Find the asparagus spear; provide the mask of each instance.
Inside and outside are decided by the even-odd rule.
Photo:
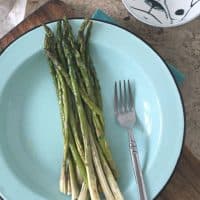
[[[90,78],[91,86],[94,87],[94,93],[96,98],[95,100],[98,107],[99,107],[102,113],[102,101],[100,89],[99,83],[96,75],[96,71],[95,70],[91,59],[90,56],[89,40],[91,32],[92,24],[92,22],[86,19],[83,23],[83,24],[79,30],[78,37],[77,41],[78,39],[79,50],[84,62],[87,67],[88,74]],[[102,126],[104,126],[103,118],[103,114],[99,115],[99,116],[102,123]],[[84,32],[86,28],[86,33],[84,38]]]
[[[79,67],[81,74],[82,72],[82,78],[83,76],[86,86],[86,87],[90,96],[92,96],[92,99],[94,99],[93,92],[91,88],[90,80],[89,80],[86,68],[84,64],[81,59],[79,52],[75,49],[74,51],[77,64],[78,68]],[[95,160],[96,169],[99,171],[97,171],[99,174],[99,178],[102,178],[101,180],[101,184],[103,181],[103,186],[102,186],[106,195],[109,195],[111,193],[106,190],[106,189],[110,188],[106,186],[105,187],[106,183],[104,178],[103,180],[103,174],[99,165],[98,160]],[[104,144],[104,148],[106,152],[106,154],[110,163],[112,163],[112,167],[113,166],[112,159],[110,151],[108,151],[108,146],[105,146],[107,144],[104,140],[102,144],[102,147]],[[93,154],[95,151],[95,147],[93,145],[93,152],[92,150]],[[97,117],[96,119],[95,117],[96,121],[95,119],[96,125],[98,122]],[[100,128],[100,126],[98,126],[98,131]],[[94,158],[96,158],[97,154],[95,157],[94,156],[94,153],[93,155]],[[111,198],[111,197],[112,196],[108,197]],[[72,40],[71,43],[73,42]]]
[[[99,123],[103,122],[103,120],[100,121],[101,117],[100,120],[94,112],[93,115],[93,120],[98,138],[102,149],[106,158],[108,161],[110,166],[116,177],[118,176],[118,172],[117,171],[116,166],[112,158],[112,155],[109,147],[106,141],[104,134],[104,127]],[[94,91],[92,87],[92,83],[90,74],[89,73],[89,69],[83,61],[79,52],[77,49],[74,49],[74,54],[76,59],[77,65],[78,66],[85,84],[88,94],[94,102],[97,102],[97,99],[95,98]],[[79,46],[83,46],[82,42],[83,43],[85,43],[85,39],[84,41],[83,36],[84,29],[81,29],[79,32]],[[79,51],[81,51],[83,55],[82,57],[85,57],[86,53],[84,52],[87,51],[83,49]],[[94,89],[98,89],[99,84],[98,86],[96,83],[96,88]],[[98,96],[98,101],[100,101],[99,98],[101,99],[101,97],[99,97]],[[87,22],[88,21],[84,22],[87,23]],[[87,26],[82,26],[85,27]],[[71,43],[73,42],[72,40]]]
[[[75,42],[75,40],[73,34],[71,24],[70,26],[69,22],[66,17],[64,17],[63,21],[64,33],[66,38],[67,36],[70,42],[71,47],[74,49],[76,45]]]
[[[72,191],[71,190],[71,183],[70,178],[71,180],[70,175],[70,173],[69,173],[67,181],[67,195],[71,195]]]
[[[88,61],[89,64],[88,65],[90,68],[90,76],[93,77],[94,81],[94,89],[95,93],[96,101],[97,106],[102,110],[103,108],[102,103],[101,90],[98,79],[97,78],[96,72],[95,70],[91,59],[90,56],[88,56],[89,53],[87,53]],[[103,124],[103,121],[101,118],[102,122]]]
[[[69,143],[68,136],[68,129],[67,125],[68,121],[68,114],[67,93],[64,87],[63,83],[63,79],[60,73],[54,69],[53,62],[49,59],[50,68],[51,72],[54,82],[56,89],[59,102],[61,117],[62,121],[62,125],[64,141],[64,142],[63,163],[61,168],[60,183],[60,191],[64,193],[66,193],[67,188],[66,179],[66,164],[68,148],[68,141]],[[49,44],[49,40],[55,41],[51,38],[53,38],[53,34],[51,30],[46,26],[44,26],[46,31],[45,40],[45,48],[50,49],[52,50],[50,51],[55,51],[54,47],[55,43]]]
[[[81,190],[79,195],[78,200],[88,200],[88,195],[89,197],[88,193],[88,189],[86,184],[84,183],[82,183],[82,185]]]
[[[95,113],[101,118],[103,118],[103,114],[99,107],[90,99],[89,95],[87,95],[87,94],[84,90],[80,88],[79,90],[82,98],[85,103],[87,104],[91,111]]]
[[[74,114],[76,110],[75,109],[75,105],[73,105],[74,103],[72,98],[72,94],[71,93],[70,106],[70,121],[71,129],[73,133],[74,138],[77,149],[82,160],[84,163],[84,149],[81,141],[79,137],[77,125],[77,122],[75,118]]]
[[[100,184],[106,198],[106,199],[113,200],[114,200],[114,197],[106,179],[106,177],[103,170],[101,162],[99,156],[94,140],[92,135],[90,135],[90,143],[91,143],[93,159],[96,170]]]
[[[66,59],[65,61],[64,53],[62,47],[63,34],[62,31],[62,21],[58,21],[57,24],[57,33],[56,31],[57,46],[58,56],[61,61],[62,64],[65,68],[67,66]]]
[[[79,169],[76,165],[75,168],[77,176],[78,184],[81,185],[82,185],[83,181],[83,179],[79,171]]]
[[[61,170],[60,185],[60,191],[66,194],[67,190],[66,175],[66,166],[67,158],[69,143],[69,139],[68,115],[68,109],[67,88],[65,88],[65,85],[64,80],[62,76],[58,70],[57,72],[57,76],[58,84],[57,82],[59,92],[58,94],[60,109],[63,109],[61,110],[62,124],[63,129],[64,145],[63,158],[63,162]]]
[[[82,57],[83,62],[86,63],[86,50],[85,52],[86,47],[85,44],[86,44],[84,36],[84,32],[89,23],[92,24],[92,22],[88,19],[86,19],[82,24],[79,30],[77,39],[78,47],[80,51],[80,53]]]
[[[93,114],[93,122],[95,127],[96,133],[98,137],[98,142],[99,140],[100,145],[105,157],[108,162],[110,167],[111,167],[113,173],[116,178],[118,177],[118,173],[115,162],[113,160],[111,151],[106,140],[105,134],[103,132],[102,127],[100,123],[100,122],[95,114]]]
[[[71,131],[70,132],[70,142],[69,144],[72,155],[75,162],[79,169],[79,171],[85,183],[88,184],[87,176],[85,167],[83,162],[79,154],[75,144],[74,141]]]
[[[77,181],[77,177],[75,171],[75,167],[71,156],[69,154],[69,166],[70,180],[72,195],[72,200],[76,200],[77,199],[79,194],[79,190]]]
[[[102,106],[101,89],[99,83],[93,63],[90,55],[89,40],[91,33],[92,23],[93,22],[89,23],[87,29],[85,37],[86,54],[85,52],[86,59],[86,63],[89,68],[90,73],[90,77],[93,77],[94,87],[94,91],[96,92],[95,95],[97,103],[97,104],[102,111]]]
[[[90,195],[92,200],[100,199],[97,189],[97,185],[96,180],[94,169],[92,161],[90,144],[89,141],[89,135],[91,131],[88,125],[86,118],[85,111],[84,111],[80,95],[78,86],[76,81],[76,77],[75,73],[74,68],[75,63],[73,61],[73,57],[71,52],[68,46],[63,41],[64,52],[68,62],[70,79],[72,84],[72,89],[74,94],[76,105],[77,103],[77,109],[79,117],[80,125],[83,136],[83,140],[85,153],[85,162],[87,175],[89,191],[90,191]]]
[[[105,174],[109,183],[109,185],[114,196],[116,200],[124,200],[123,196],[115,179],[114,175],[113,175],[111,170],[108,165],[106,160],[105,159],[103,154],[101,148],[97,145],[99,156],[100,154],[101,163],[102,163]]]
[[[45,36],[44,45],[44,49],[46,49],[54,54],[55,54],[56,58],[57,57],[56,46],[56,40],[53,32],[45,23],[43,26],[46,34]]]
[[[67,178],[66,165],[63,164],[61,170],[61,172],[59,184],[59,189],[61,193],[67,194]]]

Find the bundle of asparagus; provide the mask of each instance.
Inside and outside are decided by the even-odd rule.
[[[77,38],[74,37],[70,24],[66,18],[57,22],[57,27],[56,34],[46,25],[44,25],[45,31],[45,36],[44,49],[49,63],[50,69],[55,86],[59,103],[64,143],[63,160],[61,169],[60,184],[60,192],[71,195],[72,199],[83,200],[90,199],[95,200],[100,199],[101,192],[107,200],[122,200],[123,198],[116,181],[118,175],[115,164],[112,158],[111,152],[105,138],[104,129],[104,120],[102,110],[102,101],[99,83],[96,74],[90,55],[89,44],[89,39],[92,25],[92,21],[85,19],[79,30]]]

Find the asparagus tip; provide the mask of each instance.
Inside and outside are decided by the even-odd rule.
[[[46,33],[48,37],[53,37],[53,33],[51,29],[45,24],[41,25],[43,26]]]
[[[68,22],[68,20],[66,16],[64,16],[63,19],[65,22]]]

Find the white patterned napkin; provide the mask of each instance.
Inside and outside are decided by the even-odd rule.
[[[0,0],[0,37],[1,38],[9,31],[15,26],[22,21],[25,15],[26,6],[27,0]]]

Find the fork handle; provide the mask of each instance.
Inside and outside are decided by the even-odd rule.
[[[128,129],[129,141],[129,148],[131,156],[132,162],[133,167],[136,180],[136,181],[138,188],[139,192],[140,200],[148,200],[145,186],[143,177],[142,170],[140,164],[138,153],[136,142],[134,137],[132,133],[132,129]]]

